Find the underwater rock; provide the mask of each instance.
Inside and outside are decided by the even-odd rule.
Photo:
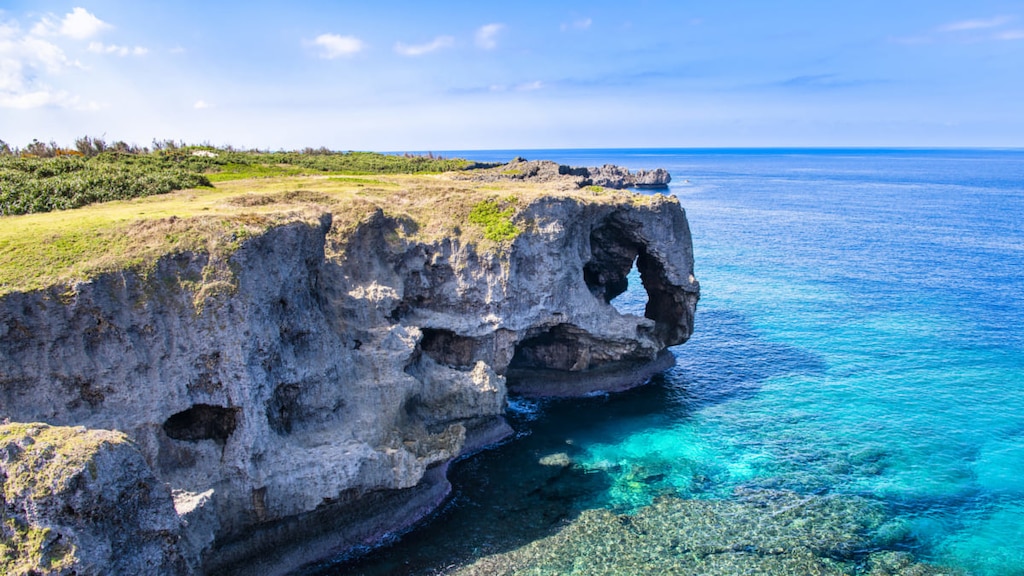
[[[481,558],[451,573],[455,576],[577,574],[595,575],[640,574],[720,575],[751,574],[799,574],[833,576],[866,573],[876,576],[915,575],[934,576],[954,574],[948,570],[915,562],[909,554],[890,551],[866,552],[877,548],[873,533],[886,518],[880,506],[856,497],[826,496],[805,496],[787,491],[751,490],[738,492],[734,500],[706,500],[665,497],[629,516],[602,509],[585,511],[553,535],[514,550]]]

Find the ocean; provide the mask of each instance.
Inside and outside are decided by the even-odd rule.
[[[643,387],[625,393],[559,401],[510,400],[509,418],[518,433],[512,441],[452,465],[453,497],[447,506],[424,524],[354,562],[325,563],[310,574],[484,574],[518,566],[521,573],[618,573],[686,571],[680,563],[691,555],[695,573],[730,573],[753,569],[766,573],[808,573],[797,560],[864,574],[886,562],[925,562],[933,569],[988,576],[1024,575],[1024,150],[679,149],[504,151],[443,153],[480,160],[547,159],[578,166],[617,164],[633,169],[663,167],[673,175],[669,190],[688,212],[702,293],[692,340],[672,349],[677,363]],[[612,303],[625,313],[641,312],[647,297],[634,274],[628,291]]]

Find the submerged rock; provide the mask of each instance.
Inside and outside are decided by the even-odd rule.
[[[945,569],[915,562],[909,554],[890,551],[870,552],[877,548],[874,533],[886,517],[879,506],[857,497],[805,496],[790,492],[758,490],[738,493],[735,500],[701,500],[664,497],[633,515],[620,515],[607,510],[587,510],[549,537],[508,552],[481,558],[448,574],[466,576],[575,574],[582,575],[661,574],[732,576],[738,574],[787,575],[791,574],[840,576],[853,574],[938,576],[956,574]]]

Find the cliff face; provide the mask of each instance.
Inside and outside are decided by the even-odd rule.
[[[172,488],[181,526],[176,548],[189,566],[204,572],[254,571],[271,573],[362,544],[414,522],[441,502],[449,490],[444,470],[453,457],[502,438],[509,430],[502,418],[508,387],[526,394],[568,394],[635,384],[667,346],[684,342],[691,335],[698,293],[687,221],[676,199],[665,197],[596,202],[558,195],[530,201],[515,216],[523,231],[506,247],[483,251],[452,236],[434,241],[409,240],[409,223],[378,210],[351,230],[339,231],[328,212],[314,225],[301,222],[280,226],[244,243],[226,264],[232,280],[197,305],[195,287],[210,268],[209,256],[189,253],[164,256],[146,275],[130,271],[103,275],[89,282],[0,298],[0,419],[123,431],[158,479]],[[649,296],[645,317],[622,316],[608,302],[626,288],[626,276],[635,261]]]

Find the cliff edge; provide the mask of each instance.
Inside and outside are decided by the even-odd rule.
[[[114,430],[103,446],[126,446],[124,469],[144,479],[162,519],[173,504],[177,524],[161,527],[167,572],[275,574],[368,543],[418,520],[442,502],[450,488],[444,473],[451,459],[502,438],[510,431],[503,419],[507,394],[575,394],[639,384],[666,359],[664,349],[690,337],[700,287],[694,277],[690,234],[684,211],[673,197],[513,182],[478,183],[441,176],[283,179],[219,186],[216,195],[188,192],[126,206],[158,214],[127,229],[155,243],[153,250],[123,266],[99,259],[86,279],[59,279],[41,288],[5,291],[0,298],[0,419],[82,427],[72,437]],[[627,275],[635,265],[649,298],[644,317],[620,314],[609,302],[627,288]],[[5,495],[6,514],[25,524],[23,500]],[[76,489],[88,489],[92,467],[85,459]],[[12,479],[12,439],[1,471]],[[157,203],[180,202],[169,217]],[[39,425],[36,435],[58,430]]]

